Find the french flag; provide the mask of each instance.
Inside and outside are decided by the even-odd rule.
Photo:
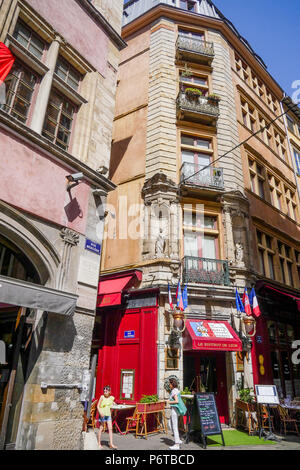
[[[257,297],[254,288],[253,287],[250,293],[250,302],[252,303],[253,309],[253,314],[258,318],[261,314],[261,312],[258,303]]]
[[[249,298],[247,290],[247,288],[245,288],[245,291],[243,296],[243,300],[245,312],[247,316],[251,316],[252,314]]]
[[[169,283],[168,286],[168,290],[169,304],[171,309],[174,310],[174,306],[173,305],[171,291]]]
[[[182,311],[184,311],[184,308],[182,294],[181,289],[180,282],[178,282],[177,291],[176,290],[177,307]]]

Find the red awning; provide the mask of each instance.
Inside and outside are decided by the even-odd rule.
[[[286,292],[275,288],[269,285],[265,284],[264,283],[264,287],[268,289],[272,290],[280,294],[291,298],[297,302],[297,307],[300,312],[300,295],[296,295],[290,294]]]
[[[185,351],[197,350],[218,351],[242,351],[242,343],[240,339],[228,322],[224,321],[217,321],[193,319],[186,320],[186,329],[183,336],[183,347]]]
[[[116,305],[121,305],[122,299],[122,291],[131,287],[137,280],[140,281],[141,279],[141,271],[133,271],[129,273],[127,272],[122,275],[118,274],[117,276],[108,278],[109,279],[100,280],[98,288],[97,307],[104,307]]]

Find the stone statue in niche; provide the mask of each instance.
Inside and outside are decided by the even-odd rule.
[[[163,233],[162,229],[160,229],[160,232],[156,241],[155,246],[155,254],[158,258],[164,255],[165,252],[166,242],[162,233]]]
[[[237,242],[235,246],[236,247],[235,254],[236,262],[239,263],[243,263],[244,259],[244,248],[242,243],[238,242]]]

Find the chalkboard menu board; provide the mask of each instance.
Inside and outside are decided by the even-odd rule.
[[[194,399],[194,407],[192,420],[191,427],[191,431],[200,431],[204,447],[206,447],[206,436],[221,434],[222,438],[223,445],[225,445],[221,426],[217,409],[215,399],[214,393],[196,393]]]

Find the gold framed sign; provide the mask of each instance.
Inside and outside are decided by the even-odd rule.
[[[134,400],[135,375],[135,369],[121,369],[120,388],[120,399],[123,400]]]

